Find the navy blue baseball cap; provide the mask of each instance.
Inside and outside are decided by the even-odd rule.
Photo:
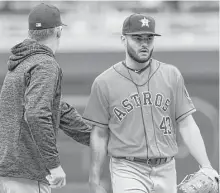
[[[157,36],[162,36],[159,34],[155,33],[155,21],[152,17],[141,14],[133,14],[131,15],[125,19],[123,24],[122,33],[123,35],[130,34],[130,35],[135,34],[147,34]]]
[[[29,24],[29,30],[39,30],[52,28],[60,26],[67,26],[61,22],[60,12],[58,8],[52,5],[44,4],[46,3],[42,3],[33,8],[29,14],[28,20]]]

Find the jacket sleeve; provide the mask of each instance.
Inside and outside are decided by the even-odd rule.
[[[91,127],[83,120],[81,116],[74,107],[70,106],[70,105],[63,101],[61,101],[61,109],[60,126],[59,128],[64,131],[65,134],[69,136],[76,141],[84,145],[85,145],[89,146],[90,142],[90,137]]]
[[[30,79],[26,89],[25,96],[24,95],[25,103],[25,110],[24,117],[28,125],[33,139],[33,143],[35,143],[36,147],[39,152],[44,163],[47,169],[55,168],[60,165],[60,163],[57,146],[56,145],[56,135],[54,126],[52,120],[52,107],[54,95],[58,79],[58,68],[49,61],[45,64],[38,64],[28,72]]]

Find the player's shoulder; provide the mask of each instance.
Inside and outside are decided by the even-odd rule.
[[[180,71],[175,65],[162,62],[156,60],[160,65],[160,69],[162,72],[166,72],[168,74],[172,76],[176,76],[174,77],[178,76],[177,77],[181,75],[181,72]]]
[[[174,72],[176,73],[180,72],[178,68],[172,64],[162,62],[158,61],[156,61],[160,63],[160,67],[162,71],[163,70]]]
[[[119,62],[115,64],[104,71],[95,78],[95,82],[107,82],[112,80],[113,77],[114,79],[115,73],[114,67],[119,65],[120,64],[122,63],[120,62]]]

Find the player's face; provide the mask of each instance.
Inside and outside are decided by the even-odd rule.
[[[152,54],[153,50],[154,35],[149,35],[145,34],[143,35],[126,35],[127,39],[127,52],[130,57],[134,60],[139,63],[143,63],[147,62],[150,58]]]

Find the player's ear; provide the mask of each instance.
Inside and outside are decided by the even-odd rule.
[[[121,41],[125,46],[126,41],[126,37],[123,35],[121,35]]]
[[[57,38],[59,39],[61,36],[61,34],[58,30],[57,32]]]
[[[60,36],[61,38],[62,26],[58,26],[60,27],[57,27],[56,31],[57,29],[57,37],[59,40]]]

